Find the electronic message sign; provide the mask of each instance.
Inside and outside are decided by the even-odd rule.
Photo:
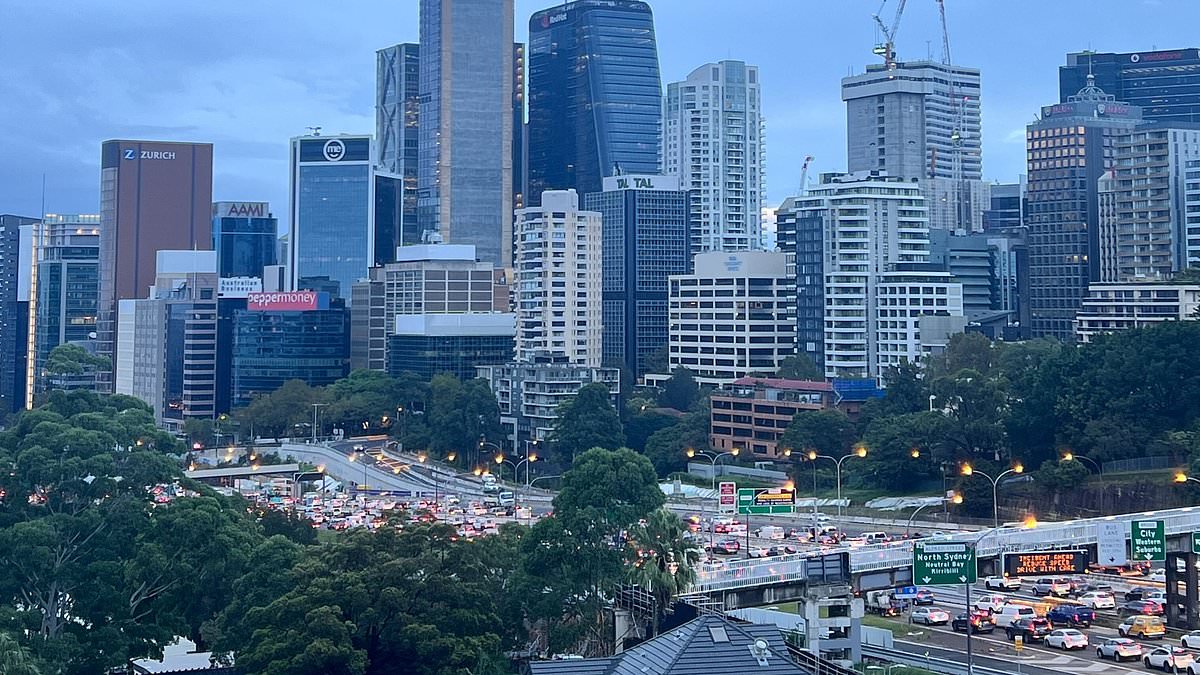
[[[1005,575],[1013,577],[1051,575],[1051,576],[1080,574],[1086,572],[1088,561],[1087,551],[1069,550],[1067,551],[1046,551],[1005,553],[1003,557],[1003,567]]]

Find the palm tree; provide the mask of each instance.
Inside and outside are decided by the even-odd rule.
[[[41,671],[27,651],[10,635],[0,632],[0,675],[41,675]]]
[[[700,550],[685,539],[688,529],[676,515],[664,507],[650,514],[646,520],[631,531],[629,539],[629,580],[650,594],[654,598],[655,607],[652,618],[653,634],[658,635],[660,621],[673,596],[686,590],[696,580],[695,566],[700,558]]]

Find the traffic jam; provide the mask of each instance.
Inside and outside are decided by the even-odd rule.
[[[1117,566],[1090,565],[1081,573],[1080,558],[1087,558],[1081,551],[1006,554],[1006,570],[1034,571],[1021,566],[1022,560],[1036,558],[1045,574],[1037,576],[998,575],[986,577],[972,585],[969,604],[964,584],[935,587],[910,586],[862,593],[866,612],[911,626],[904,633],[896,632],[897,639],[913,639],[925,632],[930,643],[962,650],[962,636],[970,631],[979,653],[1018,658],[1034,666],[1040,665],[1065,672],[1123,672],[1149,669],[1200,675],[1200,631],[1181,633],[1165,627],[1165,571],[1143,563]],[[1106,663],[1102,670],[1095,670],[1098,660]]]

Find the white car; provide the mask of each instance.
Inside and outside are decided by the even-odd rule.
[[[749,558],[765,558],[769,556],[768,548],[759,546],[756,546],[749,549],[748,554]]]
[[[1115,609],[1116,605],[1115,597],[1111,592],[1103,591],[1090,591],[1079,596],[1078,601],[1082,604],[1095,609]],[[1200,646],[1200,639],[1196,642]]]
[[[1089,646],[1088,637],[1083,633],[1074,629],[1058,629],[1051,631],[1046,638],[1045,643],[1048,647],[1056,647],[1064,650],[1079,649],[1085,649]]]
[[[1165,646],[1156,648],[1143,656],[1142,660],[1145,667],[1169,671],[1173,665],[1176,669],[1192,666],[1194,659],[1193,654],[1183,649],[1176,647]]]
[[[1184,648],[1191,649],[1200,649],[1200,630],[1194,630],[1185,634],[1181,639],[1181,644]]]
[[[991,590],[1019,590],[1021,587],[1021,579],[1017,577],[995,576],[990,576],[985,578],[984,583],[986,589]]]
[[[928,625],[944,625],[949,623],[950,617],[948,613],[942,610],[930,607],[917,607],[912,610],[910,617],[913,623],[922,623]]]

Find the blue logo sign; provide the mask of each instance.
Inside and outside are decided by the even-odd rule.
[[[906,586],[895,589],[894,595],[897,599],[910,598],[915,597],[917,593],[917,586]]]
[[[735,272],[739,271],[742,265],[742,261],[737,255],[730,255],[725,262],[726,271]]]
[[[131,160],[136,159],[136,149],[123,149],[123,159],[127,160]]]

